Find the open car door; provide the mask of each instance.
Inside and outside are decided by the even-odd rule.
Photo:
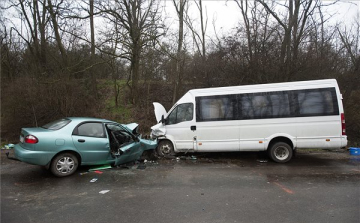
[[[142,154],[144,150],[138,138],[129,131],[131,130],[120,125],[114,124],[107,124],[106,127],[109,135],[110,145],[110,150],[112,155],[115,159],[115,165],[119,165],[133,161],[139,159]]]

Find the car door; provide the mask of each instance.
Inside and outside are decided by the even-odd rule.
[[[111,152],[115,158],[115,165],[118,165],[130,162],[139,159],[143,152],[144,148],[141,144],[139,139],[134,135],[120,125],[113,123],[108,125],[107,123],[106,128],[108,132],[111,146]]]
[[[81,155],[82,160],[82,164],[100,164],[110,158],[110,149],[109,140],[105,131],[104,123],[98,122],[85,122],[78,125],[74,130],[72,136],[73,142],[75,146]]]

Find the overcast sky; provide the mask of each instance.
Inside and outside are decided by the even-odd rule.
[[[213,31],[213,27],[212,22],[215,18],[216,22],[216,27],[218,34],[224,33],[224,34],[228,33],[231,29],[235,28],[241,20],[240,10],[237,5],[234,1],[216,0],[203,0],[203,7],[207,9],[208,23],[208,35],[212,35]],[[348,25],[352,23],[355,18],[355,14],[360,13],[360,1],[341,1],[333,5],[323,8],[324,12],[328,13],[328,15],[333,15],[329,21],[332,25],[338,22],[346,22]],[[173,24],[177,29],[177,22],[178,22],[172,0],[161,0],[165,6],[165,13],[168,17],[167,22]],[[190,0],[190,6],[189,10],[190,16],[200,22],[199,13],[196,6],[194,2]],[[329,4],[335,1],[323,1],[323,4]]]

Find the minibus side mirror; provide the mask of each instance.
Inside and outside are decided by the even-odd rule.
[[[164,115],[162,115],[161,119],[161,123],[164,124],[165,124],[165,122]]]

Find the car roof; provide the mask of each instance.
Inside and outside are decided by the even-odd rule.
[[[115,122],[113,121],[112,121],[104,119],[89,117],[67,117],[67,119],[69,119],[73,121],[81,122],[86,121],[90,121],[105,122]]]

